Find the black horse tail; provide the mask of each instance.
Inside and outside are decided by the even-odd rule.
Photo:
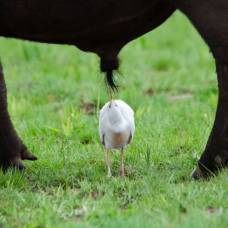
[[[106,83],[113,91],[117,91],[118,90],[118,86],[115,81],[113,73],[113,71],[118,70],[119,66],[119,61],[117,56],[114,56],[110,57],[101,57],[100,67],[102,72],[104,72],[106,77]]]

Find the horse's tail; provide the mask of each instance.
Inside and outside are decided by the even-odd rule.
[[[118,90],[118,86],[115,81],[113,73],[113,71],[118,70],[119,66],[119,61],[117,56],[112,56],[110,57],[101,57],[100,67],[102,72],[104,72],[106,77],[106,84],[114,91]]]

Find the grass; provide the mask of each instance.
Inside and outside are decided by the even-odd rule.
[[[127,178],[118,177],[119,161],[119,154],[115,151],[112,156],[114,177],[110,179],[106,177],[103,149],[99,141],[97,114],[100,108],[108,99],[102,76],[99,71],[99,59],[93,54],[84,53],[70,46],[63,46],[40,44],[10,39],[0,38],[0,50],[8,88],[9,108],[15,126],[27,145],[40,159],[36,162],[26,162],[27,170],[22,173],[10,171],[5,174],[0,173],[0,227],[148,227],[228,227],[228,176],[226,170],[208,182],[195,182],[190,179],[190,174],[204,148],[213,122],[217,100],[217,91],[214,61],[207,47],[194,29],[183,15],[176,13],[161,27],[126,46],[121,53],[121,76],[117,79],[121,87],[118,97],[128,102],[135,109],[136,127],[136,134],[133,142],[126,151],[126,164]]]

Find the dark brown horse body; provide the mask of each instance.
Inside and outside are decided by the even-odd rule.
[[[101,70],[107,73],[107,76],[110,86],[114,86],[112,79],[112,71],[118,68],[117,56],[122,47],[130,41],[153,29],[161,24],[177,9],[179,9],[186,14],[198,30],[211,49],[216,61],[218,75],[219,93],[219,99],[217,112],[214,126],[207,145],[194,174],[195,177],[206,176],[211,173],[215,173],[220,167],[227,166],[228,160],[228,4],[227,0],[152,0],[124,0],[120,1],[112,0],[47,0],[44,2],[37,0],[26,1],[24,0],[0,0],[0,36],[11,37],[41,42],[65,44],[71,44],[76,46],[85,51],[89,51],[97,53],[101,58]],[[28,159],[33,160],[37,158],[31,154],[18,136],[12,125],[7,109],[6,89],[2,70],[0,68],[0,164],[6,168],[11,165],[16,167],[23,168],[22,159]]]

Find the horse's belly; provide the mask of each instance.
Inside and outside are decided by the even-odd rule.
[[[38,0],[0,0],[0,36],[12,37],[25,39],[42,42],[53,43],[74,44],[86,51],[92,51],[98,53],[108,49],[119,49],[128,42],[145,33],[151,30],[158,25],[172,13],[173,9],[166,0],[124,0],[120,1],[112,0],[51,0],[42,1]]]

